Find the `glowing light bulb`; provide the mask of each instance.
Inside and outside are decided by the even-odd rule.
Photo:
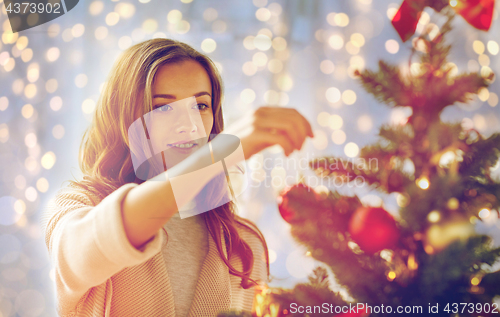
[[[490,210],[486,208],[482,208],[484,209],[480,210],[479,214],[478,214],[481,219],[484,219],[489,217],[490,215]]]
[[[427,218],[429,222],[430,222],[434,223],[439,221],[440,219],[440,213],[437,211],[433,211],[429,213]]]
[[[480,282],[479,278],[475,277],[474,276],[471,280],[471,284],[477,286]]]
[[[390,271],[387,275],[387,279],[390,281],[394,280],[396,276],[396,273],[394,271]]]
[[[429,180],[424,176],[423,176],[418,179],[417,179],[416,183],[418,187],[425,190],[429,188],[430,184]]]

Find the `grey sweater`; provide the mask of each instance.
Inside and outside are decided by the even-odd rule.
[[[168,242],[162,249],[163,256],[165,261],[170,280],[174,298],[176,317],[186,317],[191,305],[202,264],[208,252],[208,231],[202,214],[197,215],[182,219],[177,212],[164,226],[168,234]]]

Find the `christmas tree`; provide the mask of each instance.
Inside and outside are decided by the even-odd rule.
[[[448,316],[489,316],[500,312],[492,298],[500,294],[500,272],[493,266],[500,259],[500,250],[487,235],[476,234],[474,223],[500,210],[500,182],[491,176],[491,171],[500,159],[500,134],[494,134],[486,138],[476,130],[457,123],[445,123],[440,120],[441,111],[458,103],[465,103],[493,81],[494,74],[490,72],[456,74],[448,62],[450,47],[445,41],[456,11],[474,25],[463,7],[453,10],[444,1],[420,1],[448,17],[438,32],[424,32],[413,40],[412,58],[419,59],[410,72],[380,60],[378,71],[365,70],[355,73],[363,87],[378,100],[390,107],[410,107],[413,111],[406,124],[381,126],[378,143],[364,147],[356,161],[333,157],[316,158],[309,164],[319,177],[341,177],[349,183],[361,179],[383,193],[395,193],[400,209],[396,219],[384,209],[364,206],[356,196],[343,196],[334,191],[320,194],[301,182],[287,189],[279,196],[279,210],[284,219],[291,224],[291,235],[309,250],[311,256],[330,268],[337,282],[344,287],[355,302],[349,303],[329,288],[327,271],[319,266],[309,277],[309,283],[298,284],[291,290],[262,286],[256,290],[254,313],[224,312],[218,316],[386,316],[393,314]],[[406,0],[393,21],[404,41],[412,35],[414,27],[401,28],[397,23],[409,5]],[[418,20],[418,11],[412,15]],[[396,311],[397,307],[403,307],[403,311]]]

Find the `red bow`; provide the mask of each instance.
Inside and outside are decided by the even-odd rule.
[[[478,29],[487,31],[491,27],[494,5],[494,0],[451,0],[450,4],[458,14],[459,14],[471,25]],[[400,36],[403,42],[409,39],[415,32],[417,24],[424,7],[428,5],[428,0],[404,0],[401,6],[392,20],[393,25]]]

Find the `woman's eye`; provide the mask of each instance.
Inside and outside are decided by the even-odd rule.
[[[168,111],[170,109],[168,108],[172,108],[168,105],[158,105],[157,107],[156,105],[154,110],[158,110],[162,112]]]
[[[205,110],[209,108],[208,105],[201,103],[196,106],[198,106],[198,110]]]

